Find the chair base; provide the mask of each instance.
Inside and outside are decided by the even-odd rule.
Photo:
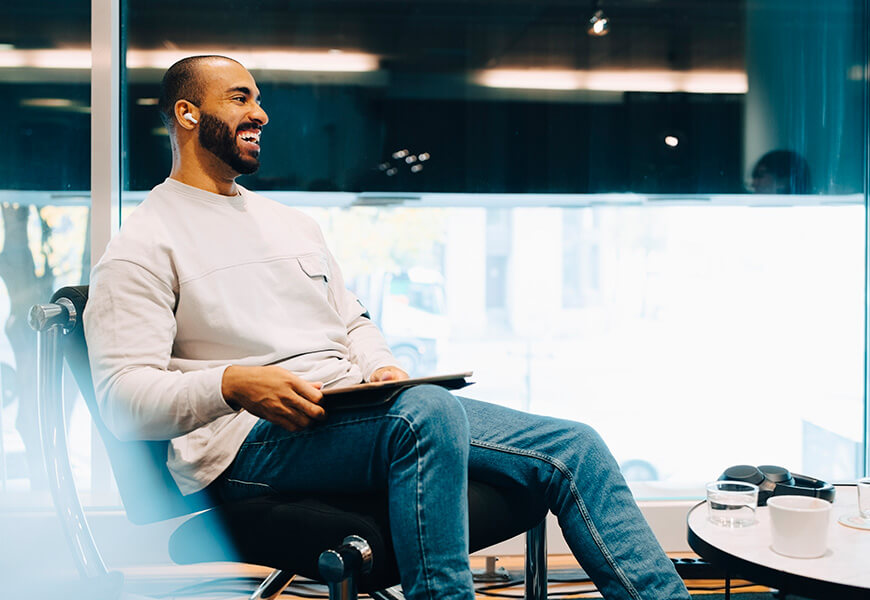
[[[292,581],[295,577],[295,574],[276,569],[270,573],[250,597],[250,600],[272,600],[280,595]]]
[[[404,600],[404,596],[399,585],[385,590],[368,593],[375,600]]]

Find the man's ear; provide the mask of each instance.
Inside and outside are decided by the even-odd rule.
[[[191,130],[197,126],[200,118],[200,111],[195,105],[188,101],[183,99],[176,102],[174,108],[175,123],[184,129]]]

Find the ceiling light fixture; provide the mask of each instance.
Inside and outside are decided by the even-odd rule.
[[[595,37],[604,37],[610,32],[610,23],[609,19],[604,12],[599,6],[598,0],[593,1],[593,13],[588,22],[587,31],[588,35]]]
[[[42,108],[68,108],[81,105],[79,103],[67,98],[29,98],[20,100],[19,105],[23,107]]]
[[[326,51],[314,51],[259,48],[251,51],[238,51],[233,53],[233,57],[251,70],[305,71],[320,72],[365,72],[376,71],[379,67],[379,56],[359,52],[330,50]],[[127,52],[127,67],[132,69],[143,68],[166,69],[179,59],[195,54],[214,54],[220,52],[212,49],[154,50],[141,50],[133,49]]]
[[[260,48],[246,52],[235,52],[233,56],[252,70],[332,72],[371,72],[379,69],[379,56],[360,52],[308,51],[287,51],[279,49]],[[91,69],[91,49],[66,49],[17,49],[0,52],[0,68]],[[221,52],[213,49],[189,48],[190,49],[158,50],[132,49],[127,52],[127,67],[131,69],[165,69],[181,58],[197,54],[213,54]]]
[[[671,92],[744,94],[748,92],[747,73],[739,71],[704,71],[700,70],[682,71],[648,70],[566,70],[493,69],[474,72],[471,80],[484,87],[565,91],[584,90],[610,92]]]

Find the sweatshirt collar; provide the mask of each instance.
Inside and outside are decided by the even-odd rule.
[[[167,177],[163,184],[171,188],[177,193],[189,198],[214,204],[227,205],[237,209],[244,209],[247,203],[246,198],[247,190],[242,186],[237,184],[238,194],[234,196],[228,196],[209,192],[193,186],[188,185],[174,179]]]

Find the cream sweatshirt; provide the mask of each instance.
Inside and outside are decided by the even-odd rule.
[[[119,439],[171,440],[167,463],[182,492],[188,495],[205,487],[228,467],[258,417],[229,408],[221,393],[221,379],[226,366],[277,364],[310,381],[322,381],[329,387],[366,381],[377,368],[397,364],[377,327],[363,315],[365,308],[345,287],[340,269],[327,248],[319,227],[309,216],[242,188],[236,197],[217,195],[169,179],[154,188],[123,224],[92,273],[89,298],[83,318],[98,404],[105,423]]]

